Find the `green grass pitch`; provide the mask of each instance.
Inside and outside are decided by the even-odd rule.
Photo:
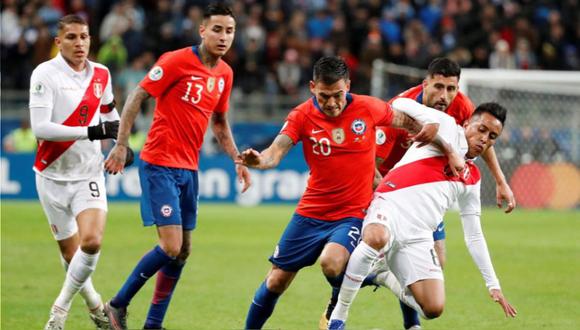
[[[496,269],[506,296],[519,311],[517,319],[506,319],[500,307],[488,297],[483,280],[464,246],[460,222],[456,213],[446,217],[448,262],[445,270],[447,299],[446,310],[439,320],[423,321],[424,329],[580,329],[580,213],[576,211],[565,212],[516,210],[512,215],[506,215],[496,210],[486,209],[483,216],[484,229]],[[233,205],[201,203],[198,226],[193,235],[192,254],[176,291],[164,325],[170,329],[241,329],[254,292],[264,277],[270,265],[267,260],[293,211],[293,205],[279,205],[244,208]],[[47,319],[49,309],[61,286],[64,274],[59,261],[58,253],[39,203],[2,201],[1,213],[1,329],[42,329]],[[139,258],[156,243],[154,229],[141,227],[138,204],[111,204],[101,257],[93,281],[105,300],[114,295]],[[317,265],[301,271],[289,289],[280,300],[273,315],[266,324],[266,328],[283,329],[315,329],[328,298],[330,290]],[[350,329],[401,329],[401,315],[395,298],[384,289],[376,290],[362,289],[352,308],[348,325]],[[129,326],[133,329],[141,328],[151,298],[153,281],[149,281],[129,307]],[[83,301],[77,296],[69,315],[66,329],[92,329]]]

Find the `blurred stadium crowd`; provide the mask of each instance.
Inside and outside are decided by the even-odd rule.
[[[245,94],[258,91],[274,94],[298,95],[308,81],[313,61],[325,54],[339,54],[347,60],[353,74],[353,91],[368,93],[373,59],[380,58],[395,63],[424,69],[432,58],[444,55],[453,58],[463,67],[488,68],[567,70],[580,70],[580,5],[578,0],[547,1],[515,0],[342,0],[242,0],[230,2],[238,23],[235,44],[226,59],[236,71],[236,86]],[[198,29],[204,8],[209,1],[199,0],[28,0],[4,0],[1,13],[2,43],[2,89],[27,89],[31,72],[36,65],[51,58],[56,52],[53,43],[58,19],[65,14],[77,13],[89,21],[92,37],[91,58],[110,67],[121,98],[135,86],[158,56],[164,52],[199,43]]]

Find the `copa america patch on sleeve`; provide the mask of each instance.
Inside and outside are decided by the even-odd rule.
[[[45,93],[45,88],[42,82],[37,82],[32,86],[31,91],[32,93],[37,95],[41,95]]]
[[[158,66],[155,66],[150,70],[148,75],[149,79],[153,81],[157,81],[161,79],[163,76],[163,71],[162,67]]]

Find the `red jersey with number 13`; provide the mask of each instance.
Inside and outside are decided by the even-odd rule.
[[[213,112],[227,112],[229,105],[229,101],[233,80],[233,71],[221,58],[215,67],[210,69],[203,65],[197,52],[197,46],[181,49],[163,54],[145,78],[141,81],[140,86],[156,99],[156,104],[152,126],[141,154],[141,159],[155,165],[194,170],[198,170],[199,153],[208,124],[210,118]]]
[[[329,117],[320,110],[313,97],[291,111],[280,134],[288,135],[295,144],[302,142],[305,159],[310,169],[310,175],[306,190],[295,212],[306,217],[329,221],[334,221],[349,217],[364,218],[365,212],[373,193],[372,183],[374,175],[375,158],[375,126],[389,126],[393,118],[393,113],[389,105],[380,99],[368,96],[347,94],[348,105],[338,117]]]

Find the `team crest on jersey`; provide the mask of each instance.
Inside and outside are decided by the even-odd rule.
[[[219,93],[222,93],[224,89],[225,85],[225,82],[223,78],[224,77],[220,77],[219,81],[218,82],[218,89]]]
[[[206,86],[208,91],[211,92],[212,92],[215,86],[215,77],[212,77],[208,78]]]
[[[381,129],[377,129],[376,132],[376,144],[379,145],[383,145],[386,141],[386,136],[385,132]]]
[[[93,90],[95,97],[100,99],[103,93],[103,87],[101,83],[94,83],[93,86]]]
[[[171,206],[166,204],[161,207],[161,213],[164,217],[168,217],[171,216],[172,212],[172,208]]]
[[[155,66],[150,70],[148,75],[149,79],[153,81],[157,81],[161,79],[163,76],[163,71],[162,67],[158,66]]]
[[[366,123],[361,119],[356,119],[352,122],[351,127],[352,131],[357,135],[362,135],[365,133],[366,129]]]
[[[336,128],[331,131],[333,141],[338,144],[342,144],[344,142],[345,138],[345,133],[343,129],[341,128]]]

